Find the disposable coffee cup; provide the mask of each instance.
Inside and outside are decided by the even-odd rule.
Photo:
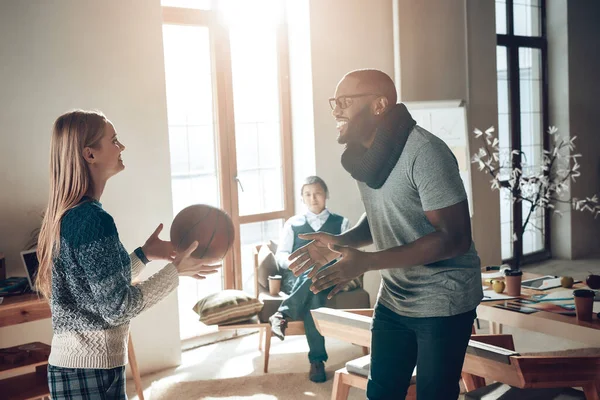
[[[506,294],[510,296],[520,296],[521,292],[522,272],[523,271],[517,270],[508,269],[504,271],[505,276],[506,288]]]
[[[593,313],[593,305],[595,292],[593,290],[585,289],[577,289],[573,291],[575,303],[577,319],[581,321],[586,321],[591,322]]]
[[[274,296],[278,295],[281,289],[281,282],[282,278],[281,275],[274,275],[268,277],[269,285],[269,291],[272,296]]]

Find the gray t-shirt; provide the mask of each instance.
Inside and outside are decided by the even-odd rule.
[[[419,126],[415,126],[409,136],[400,158],[381,189],[372,189],[362,182],[358,183],[374,242],[378,251],[407,244],[435,231],[424,212],[449,207],[465,200],[467,196],[459,173],[457,161],[449,148],[442,140]],[[475,309],[483,297],[479,257],[473,243],[466,253],[457,257],[429,264],[405,268],[392,268],[381,271],[382,281],[377,301],[400,315],[411,317],[436,317],[456,315]]]

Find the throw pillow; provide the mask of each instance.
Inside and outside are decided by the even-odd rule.
[[[347,283],[341,291],[347,292],[353,290],[362,286],[362,283],[360,277],[358,277],[354,279]]]
[[[274,254],[271,250],[268,245],[262,245],[259,251],[258,256],[258,279],[259,285],[264,291],[269,291],[268,277],[274,275],[278,275],[278,268],[276,260]]]
[[[264,305],[259,300],[239,290],[223,290],[223,291],[209,295],[197,302],[193,309],[200,317],[200,322],[210,325],[226,324],[248,320],[259,313]]]

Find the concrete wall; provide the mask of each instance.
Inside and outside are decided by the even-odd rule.
[[[315,165],[317,174],[325,180],[330,188],[331,196],[328,205],[333,211],[349,218],[352,224],[356,223],[364,209],[355,181],[341,165],[340,158],[343,147],[336,142],[337,134],[333,117],[327,100],[334,95],[336,85],[346,72],[360,68],[377,68],[392,76],[394,72],[392,0],[311,0],[310,5],[310,51],[312,78],[312,101],[314,124]],[[365,288],[369,291],[372,304],[375,300],[379,289],[380,279],[380,272],[369,272],[365,278]]]
[[[467,100],[467,124],[471,153],[478,147],[471,132],[476,127],[482,129],[497,125],[496,50],[494,0],[450,0],[442,2],[434,0],[396,0],[399,36],[397,48],[400,62],[396,72],[400,77],[400,97],[402,101],[416,101]],[[489,177],[476,169],[471,172],[471,180],[473,196],[473,212],[472,223],[473,237],[483,265],[497,264],[501,259],[499,193],[490,189]]]
[[[581,176],[572,186],[572,196],[579,198],[590,197],[594,194],[600,194],[600,141],[598,137],[598,113],[600,109],[598,102],[598,93],[600,93],[600,80],[599,76],[600,66],[600,24],[600,2],[595,1],[577,2],[568,1],[568,19],[569,55],[569,102],[570,124],[569,130],[571,135],[576,135],[576,151],[581,154]],[[572,214],[572,258],[579,259],[594,255],[600,255],[600,219],[594,219],[590,214],[576,211]]]
[[[400,70],[401,101],[432,101],[462,99],[467,100],[467,62],[465,0],[397,0],[398,36],[400,55],[400,64],[396,67]]]
[[[143,243],[161,221],[165,223],[167,233],[172,215],[162,36],[160,2],[106,0],[101,2],[74,0],[53,1],[32,0],[0,2],[0,182],[0,249],[6,254],[8,275],[23,274],[18,256],[33,229],[40,225],[40,215],[47,202],[49,146],[52,123],[58,115],[73,108],[101,109],[115,125],[120,138],[127,148],[123,155],[126,170],[110,180],[101,200],[105,209],[114,216],[122,242],[131,250]],[[180,346],[177,310],[177,294],[173,294],[132,321],[132,333],[139,365],[142,373],[177,365],[180,361]],[[51,339],[50,319],[0,329],[0,348],[37,340],[49,343]],[[145,276],[160,269],[160,263],[152,263],[145,272]]]
[[[549,76],[549,123],[558,127],[561,134],[567,137],[577,136],[575,153],[580,153],[581,175],[571,186],[571,196],[579,198],[589,197],[600,192],[600,142],[597,136],[597,118],[598,110],[597,95],[600,91],[600,80],[597,75],[600,68],[600,44],[597,39],[600,34],[600,27],[597,22],[600,15],[600,2],[571,2],[564,0],[547,2],[548,6]],[[577,259],[600,255],[598,240],[600,236],[600,222],[587,212],[571,211],[567,205],[560,205],[565,214],[562,218],[554,217],[552,228],[552,245],[553,255],[558,258]]]
[[[548,70],[549,119],[550,123],[558,128],[561,135],[568,136],[570,123],[569,68],[569,57],[564,56],[569,53],[569,46],[567,1],[560,0],[547,3],[547,25],[553,28],[548,30],[548,64],[552,66]],[[558,203],[557,208],[564,215],[553,214],[551,228],[551,245],[553,257],[572,259],[572,231],[571,226],[572,218],[570,205]]]

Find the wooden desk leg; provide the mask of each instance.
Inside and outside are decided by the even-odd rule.
[[[344,382],[344,373],[336,372],[334,378],[331,400],[347,400],[349,393],[350,386]]]
[[[268,373],[269,358],[270,352],[271,338],[272,334],[271,327],[270,325],[266,327],[265,332],[265,338],[264,359],[264,373]]]
[[[586,400],[600,400],[600,383],[593,383],[587,385],[583,387]]]
[[[134,349],[131,334],[129,334],[128,347],[128,359],[132,372],[138,397],[139,400],[144,400],[143,388],[142,385],[138,367]]]
[[[503,332],[503,325],[500,323],[496,323],[496,334],[502,334]]]
[[[461,376],[464,385],[467,392],[486,386],[485,379],[481,377],[474,375],[466,373],[462,373]]]
[[[503,329],[503,325],[500,323],[489,321],[489,326],[490,334],[502,334]]]
[[[258,346],[259,351],[261,351],[263,350],[262,346],[263,340],[263,338],[265,334],[265,328],[261,328],[263,327],[259,328],[259,348]]]

